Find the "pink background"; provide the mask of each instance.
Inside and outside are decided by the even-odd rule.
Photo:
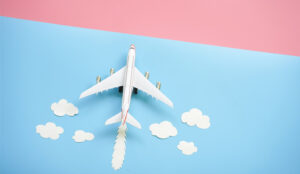
[[[299,42],[300,36],[300,0],[252,0],[191,0],[187,1],[167,0],[153,0],[149,1],[133,0],[42,0],[0,0],[0,16],[5,16],[44,22],[89,28],[140,35],[206,44],[237,48],[268,52],[300,56],[300,46]]]

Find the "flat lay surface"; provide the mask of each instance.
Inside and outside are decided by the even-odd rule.
[[[126,64],[126,58],[129,46],[134,43],[136,47],[136,67],[142,72],[150,72],[150,80],[154,85],[157,81],[161,81],[161,91],[175,103],[173,109],[140,91],[132,97],[130,112],[141,124],[141,130],[129,125],[126,137],[126,153],[123,167],[116,172],[125,174],[140,173],[192,173],[299,173],[300,147],[299,133],[300,111],[299,107],[300,99],[300,61],[300,57],[251,51],[170,40],[58,25],[4,17],[0,17],[0,40],[1,56],[0,69],[1,73],[0,156],[0,173],[50,173],[90,174],[115,172],[111,166],[113,148],[119,124],[104,126],[105,120],[120,112],[122,95],[115,89],[79,100],[80,93],[96,84],[96,76],[100,75],[103,79],[109,76],[110,67],[118,70]],[[210,118],[210,128],[204,129],[183,123],[181,117],[183,113],[188,112],[193,108],[197,108]],[[152,135],[149,125],[169,120],[178,132],[165,140]],[[59,138],[55,140],[42,138],[36,131],[36,125],[44,125],[48,122],[53,122],[57,126],[63,128],[63,134],[59,128]],[[64,98],[78,108],[78,114],[56,116],[51,109],[51,105],[60,101]],[[191,155],[185,155],[176,147],[182,141],[195,143]],[[74,142],[76,130],[82,130],[95,136],[81,143]]]

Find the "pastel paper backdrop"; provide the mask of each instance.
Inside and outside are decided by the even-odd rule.
[[[154,37],[213,45],[252,50],[283,54],[300,56],[300,29],[299,14],[300,0],[188,0],[153,0],[149,1],[133,0],[42,0],[0,0],[0,15],[4,16],[24,19],[44,22],[110,31]]]
[[[117,89],[79,100],[80,93],[96,83],[96,76],[108,77],[110,67],[118,69],[125,65],[128,48],[131,43],[136,44],[136,66],[143,72],[150,71],[150,82],[162,81],[162,90],[174,103],[174,110],[141,92],[133,97],[130,113],[142,124],[142,130],[128,126],[125,162],[118,173],[122,174],[143,173],[189,173],[193,174],[204,173],[279,173],[299,173],[300,147],[299,133],[300,73],[300,57],[258,52],[146,37],[43,23],[4,17],[0,17],[1,78],[0,129],[0,174],[12,173],[77,174],[88,173],[93,174],[114,172],[111,166],[112,153],[118,125],[104,126],[105,120],[119,112],[121,105],[121,96]],[[181,114],[193,108],[198,108],[210,118],[210,128],[203,130],[196,126],[191,127],[181,121]],[[154,123],[158,123],[169,120],[178,132],[176,136],[163,140],[151,135],[149,126]],[[63,98],[77,106],[79,111],[77,115],[59,117],[54,115],[50,105]],[[57,140],[45,139],[35,132],[36,125],[53,122],[65,130]],[[180,141],[193,142],[198,151],[188,157],[176,148]],[[76,144],[72,138],[76,130],[94,133],[94,140]]]

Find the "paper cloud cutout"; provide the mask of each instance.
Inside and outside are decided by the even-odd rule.
[[[173,124],[167,121],[164,121],[158,124],[156,122],[155,124],[151,124],[149,128],[152,133],[152,135],[157,136],[159,138],[163,138],[161,139],[167,138],[171,136],[176,136],[177,134],[177,129],[172,125]]]
[[[53,103],[51,106],[51,110],[53,111],[55,115],[60,116],[68,115],[69,116],[75,116],[73,115],[78,114],[78,108],[73,105],[72,103],[68,103],[68,101],[64,99],[62,99],[57,103]]]
[[[206,129],[210,127],[210,118],[207,116],[202,114],[202,113],[199,109],[193,108],[188,112],[184,112],[181,117],[182,121],[182,122],[186,123],[190,126],[194,126],[197,125],[197,127],[202,129]]]
[[[64,131],[65,130],[61,127],[56,126],[54,123],[50,122],[49,122],[44,125],[37,125],[36,128],[36,132],[40,134],[41,137],[45,138],[49,138],[55,140],[59,138],[60,134],[62,134]]]
[[[94,135],[92,133],[86,132],[82,130],[77,130],[72,138],[75,142],[81,142],[90,141],[94,139]]]
[[[196,152],[197,152],[197,148],[194,144],[193,142],[180,141],[178,145],[177,146],[178,149],[182,151],[183,154],[187,155],[191,155]]]

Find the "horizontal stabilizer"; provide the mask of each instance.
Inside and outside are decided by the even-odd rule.
[[[126,122],[137,128],[141,129],[141,125],[140,124],[133,116],[128,113],[127,117]]]
[[[108,125],[113,124],[119,122],[121,122],[121,112],[112,117],[107,120],[106,119],[105,125]]]
[[[121,115],[122,113],[121,112],[112,117],[107,120],[106,119],[105,125],[108,125],[120,122],[122,121],[122,115]],[[141,129],[141,125],[140,124],[133,116],[128,113],[127,114],[126,122],[137,128]]]

